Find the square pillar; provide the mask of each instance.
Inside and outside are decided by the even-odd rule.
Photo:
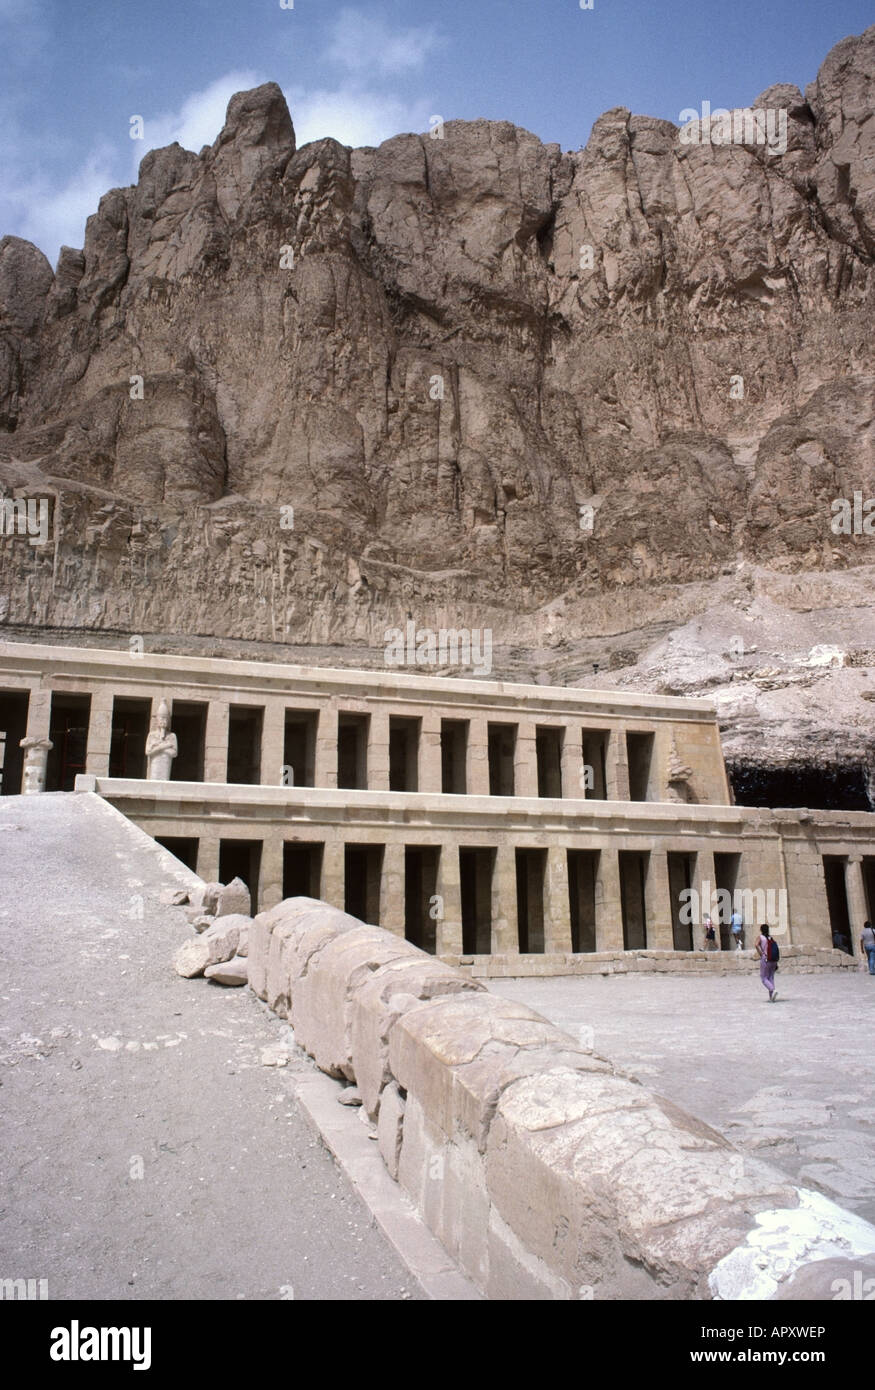
[[[260,773],[260,785],[271,786],[284,785],[283,776],[283,769],[285,746],[285,705],[279,701],[272,701],[265,705],[263,718]]]
[[[586,792],[583,777],[582,731],[580,725],[565,725],[564,730],[561,763],[562,799],[586,799]]]
[[[314,787],[326,789],[337,788],[338,726],[338,713],[335,703],[326,704],[320,708],[317,730],[315,756]]]
[[[220,837],[216,830],[200,835],[199,842],[197,864],[197,872],[202,881],[209,882],[219,882]]]
[[[367,790],[386,791],[390,788],[389,713],[378,708],[371,712],[368,727],[367,766]]]
[[[475,796],[489,796],[488,722],[485,716],[471,717],[469,724],[467,763],[467,778],[468,794]]]
[[[570,905],[567,865],[567,853],[564,847],[552,846],[548,849],[544,888],[545,898],[544,906],[545,942],[544,948],[546,953],[571,953],[572,947]]]
[[[280,903],[283,897],[283,839],[280,827],[275,826],[267,830],[262,845],[260,910],[264,911]]]
[[[320,892],[320,899],[343,911],[345,902],[345,879],[344,868],[345,846],[343,841],[338,838],[330,838],[324,843]]]
[[[517,726],[516,737],[513,759],[513,796],[538,796],[538,757],[535,733],[535,725],[527,720]]]
[[[48,740],[49,736],[51,717],[51,703],[52,693],[51,689],[39,687],[31,689],[28,705],[26,735],[28,739]]]
[[[519,943],[516,880],[516,862],[514,846],[503,844],[496,849],[492,888],[492,954],[500,955],[519,954]]]
[[[230,706],[227,701],[210,700],[207,711],[204,757],[204,781],[210,783],[227,783],[229,724],[229,714]]]
[[[618,851],[612,848],[602,848],[599,855],[598,870],[595,888],[596,950],[600,952],[623,951],[624,947],[620,879]]]
[[[713,849],[697,850],[694,886],[697,896],[691,901],[694,909],[692,923],[693,947],[695,951],[706,950],[704,916],[711,911],[713,896],[716,890],[716,876]],[[721,949],[721,938],[719,926],[715,921],[715,941],[712,945],[712,949]]]
[[[403,937],[405,933],[405,847],[402,841],[388,841],[384,849],[380,889],[380,910],[379,925],[386,930]]]
[[[674,950],[672,906],[667,854],[663,849],[650,851],[645,887],[646,941],[648,949]]]
[[[859,957],[861,953],[859,939],[864,923],[868,918],[867,904],[863,876],[862,855],[849,855],[845,871],[845,876],[851,931],[851,942],[854,955]]]
[[[621,728],[610,730],[608,741],[606,761],[607,789],[607,799],[611,801],[630,801],[630,789],[628,763],[628,757],[624,732]]]
[[[441,794],[442,788],[441,715],[430,712],[422,716],[419,757],[419,790],[424,793]]]
[[[107,777],[109,773],[110,748],[112,729],[112,719],[114,698],[111,685],[102,685],[92,692],[86,754],[86,772],[92,776]]]
[[[462,955],[463,949],[460,871],[458,845],[454,843],[443,845],[440,851],[436,891],[442,900],[442,915],[436,922],[436,952],[437,956]]]

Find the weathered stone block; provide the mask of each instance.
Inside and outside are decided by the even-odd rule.
[[[525,1249],[571,1286],[589,1286],[597,1298],[707,1297],[707,1275],[724,1255],[737,1246],[751,1225],[751,1211],[795,1203],[790,1186],[759,1162],[734,1153],[723,1137],[668,1102],[619,1077],[568,1071],[542,1074],[511,1084],[499,1101],[487,1142],[486,1181],[491,1203]]]
[[[297,973],[292,993],[290,1018],[299,1042],[313,1057],[319,1067],[332,1075],[356,1080],[352,1059],[351,1028],[351,1002],[354,991],[373,972],[390,961],[404,957],[421,959],[422,953],[402,939],[394,937],[378,928],[357,925],[342,933],[336,932],[333,939],[323,943],[309,958],[306,968]]]
[[[353,1069],[368,1113],[373,1117],[379,1109],[381,1089],[390,1078],[388,1033],[399,1016],[421,1002],[449,994],[482,992],[482,986],[418,951],[414,957],[403,956],[390,962],[365,979],[353,993],[350,1002],[350,1035]]]
[[[233,915],[249,915],[251,908],[251,898],[249,888],[238,876],[232,880],[230,884],[222,887],[219,893],[215,913],[218,918]]]
[[[237,916],[229,916],[218,920],[214,925],[195,938],[184,943],[176,954],[175,967],[177,973],[186,978],[193,978],[203,974],[207,967],[228,961],[236,954],[241,925],[248,925],[250,919]]]

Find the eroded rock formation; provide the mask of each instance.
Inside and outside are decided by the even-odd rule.
[[[441,139],[403,134],[374,149],[349,150],[328,139],[298,149],[286,103],[274,83],[234,97],[218,140],[196,155],[175,145],[146,155],[137,186],[108,192],[88,222],[84,251],[63,249],[55,274],[37,248],[10,236],[0,242],[0,478],[7,490],[56,498],[51,542],[5,538],[0,545],[0,620],[8,633],[78,634],[93,644],[137,632],[155,649],[241,652],[271,643],[279,657],[365,665],[380,662],[389,626],[493,628],[496,674],[718,694],[724,705],[729,750],[742,761],[831,760],[836,726],[846,732],[837,763],[863,765],[871,748],[875,710],[866,697],[875,634],[870,600],[872,537],[831,531],[833,499],[875,496],[873,299],[875,242],[875,27],[838,44],[806,91],[776,85],[751,105],[787,111],[786,153],[755,144],[683,143],[674,124],[614,108],[597,120],[586,148],[568,154],[505,122],[448,122]],[[841,662],[810,657],[817,644],[834,644]]]

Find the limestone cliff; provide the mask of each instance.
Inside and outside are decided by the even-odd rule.
[[[175,145],[146,155],[135,187],[109,191],[88,223],[84,251],[63,249],[55,274],[38,249],[11,236],[0,241],[0,480],[8,491],[55,498],[50,542],[0,539],[0,632],[118,643],[121,634],[140,633],[152,649],[301,654],[333,664],[380,664],[388,626],[492,628],[497,674],[718,695],[731,756],[748,765],[794,760],[865,768],[875,729],[871,536],[833,533],[833,500],[875,497],[875,267],[875,27],[836,46],[806,91],[778,84],[751,105],[786,113],[786,151],[755,143],[687,142],[672,123],[614,108],[597,120],[586,148],[568,154],[509,124],[476,120],[354,151],[326,139],[298,149],[283,95],[274,83],[234,97],[218,140],[195,155]]]

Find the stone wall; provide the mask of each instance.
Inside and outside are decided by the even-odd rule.
[[[293,1025],[297,1040],[327,1074],[357,1083],[387,1167],[458,1264],[490,1299],[640,1299],[793,1297],[797,1275],[818,1260],[856,1261],[875,1250],[875,1228],[736,1150],[719,1133],[632,1081],[527,1007],[497,998],[461,971],[424,954],[404,940],[310,898],[293,898],[257,916],[250,933],[249,981],[256,994]]]

